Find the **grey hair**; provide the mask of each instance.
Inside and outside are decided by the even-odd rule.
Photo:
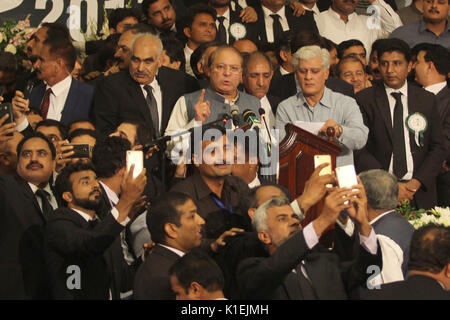
[[[258,207],[253,216],[253,220],[252,222],[254,227],[257,232],[265,230],[268,230],[267,219],[267,210],[273,207],[279,207],[287,205],[290,205],[290,201],[287,197],[280,196],[269,199]]]
[[[330,55],[328,51],[328,50],[321,48],[316,45],[312,45],[314,46],[305,46],[297,50],[293,56],[292,62],[296,70],[299,64],[299,60],[308,60],[313,59],[317,57],[321,57],[322,61],[322,64],[326,71],[327,70],[328,70],[330,66]]]
[[[156,35],[149,32],[146,32],[142,33],[138,33],[134,38],[131,43],[131,54],[133,54],[134,49],[134,45],[137,40],[143,37],[147,37],[152,39],[152,40],[156,41],[158,48],[157,53],[157,57],[158,57],[162,54],[163,46],[161,39],[157,36]]]
[[[377,169],[373,169],[361,173],[359,176],[364,186],[369,206],[375,210],[389,210],[393,209],[397,206],[398,196],[398,182],[396,177],[385,170]]]

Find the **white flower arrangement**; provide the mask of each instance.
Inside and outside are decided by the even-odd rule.
[[[450,226],[450,208],[435,207],[434,209],[429,210],[430,214],[425,213],[420,215],[421,216],[416,219],[409,220],[409,222],[413,225],[415,229],[417,229],[425,225],[432,223],[437,224],[441,224],[445,226]]]

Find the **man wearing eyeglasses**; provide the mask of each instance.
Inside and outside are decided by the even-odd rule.
[[[212,53],[209,62],[208,76],[210,80],[209,87],[181,96],[176,103],[169,120],[165,135],[172,135],[177,131],[181,129],[188,129],[217,120],[225,113],[229,115],[236,105],[240,114],[247,109],[251,109],[257,116],[260,105],[259,99],[255,97],[238,90],[238,86],[242,81],[243,59],[239,51],[231,46],[221,46]],[[232,129],[232,122],[228,121],[225,126]]]

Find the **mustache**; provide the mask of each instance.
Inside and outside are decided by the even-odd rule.
[[[162,24],[166,24],[165,23],[173,21],[173,19],[171,18],[167,18],[169,19],[164,19],[162,22]]]
[[[100,193],[100,196],[102,194],[101,190],[99,188],[95,188],[92,192],[90,192],[89,196],[93,195],[95,193]]]
[[[31,161],[26,167],[26,169],[31,169],[31,166],[35,165],[39,165],[41,169],[42,167],[43,169],[43,165],[41,164],[37,161]]]
[[[345,3],[349,3],[356,4],[357,2],[357,0],[346,0],[342,1]]]
[[[135,70],[134,75],[139,76],[149,76],[149,74],[145,71],[136,71]]]

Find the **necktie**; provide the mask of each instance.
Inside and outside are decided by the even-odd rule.
[[[40,109],[41,115],[45,120],[47,117],[50,101],[50,95],[52,92],[51,88],[48,88],[45,93],[44,95]]]
[[[51,216],[53,211],[53,207],[51,205],[49,201],[50,194],[46,191],[42,189],[38,189],[35,193],[35,195],[41,199],[42,205],[43,206],[41,206],[44,217],[48,220]]]
[[[281,27],[280,19],[281,17],[277,14],[271,14],[270,16],[272,17],[273,21],[273,30],[274,42],[276,42],[281,36],[283,32],[282,25]]]
[[[217,18],[219,22],[218,32],[217,35],[217,40],[221,43],[223,44],[227,43],[227,37],[226,30],[224,24],[225,17],[221,16],[217,17]]]
[[[146,100],[150,113],[153,124],[157,137],[161,136],[160,135],[159,128],[159,121],[158,114],[157,103],[152,91],[152,87],[149,85],[145,85],[144,88],[146,90],[147,94]]]
[[[404,132],[403,109],[403,105],[401,99],[402,94],[398,92],[390,93],[395,99],[396,101],[394,109],[393,132],[393,172],[399,180],[407,173],[406,154],[405,141]]]

